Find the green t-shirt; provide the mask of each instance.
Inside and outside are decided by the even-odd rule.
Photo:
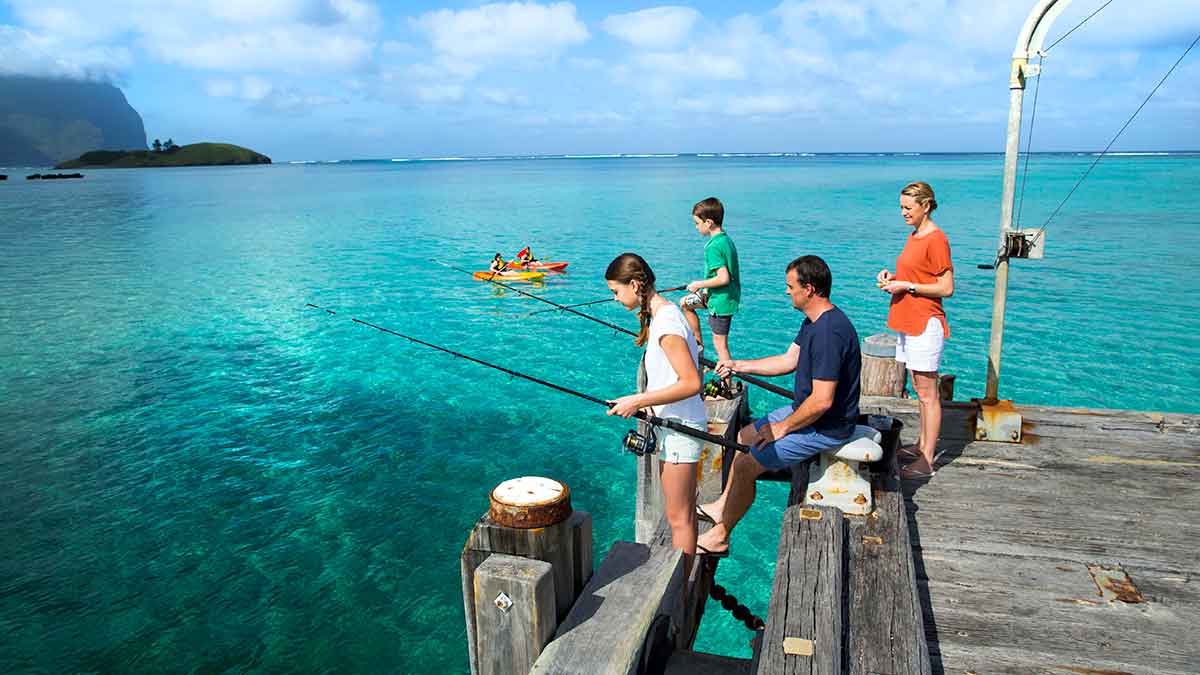
[[[727,316],[737,313],[740,297],[740,278],[737,251],[730,237],[726,233],[722,232],[709,238],[705,246],[705,279],[714,278],[721,267],[728,268],[730,280],[726,285],[709,289],[707,308],[712,315]]]

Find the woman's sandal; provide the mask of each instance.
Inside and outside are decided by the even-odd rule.
[[[714,525],[719,522],[711,516],[708,512],[704,510],[702,506],[698,504],[696,507],[696,513],[697,519]]]
[[[918,459],[923,456],[917,444],[910,444],[899,448],[896,453],[900,458]],[[946,450],[936,451],[933,460],[934,465]]]
[[[730,552],[728,548],[721,551],[713,551],[708,549],[701,545],[696,544],[697,555],[705,556],[716,559],[721,559],[729,557]]]
[[[899,476],[902,480],[924,480],[932,478],[936,475],[936,470],[931,468],[929,471],[913,468],[912,464],[900,467]]]

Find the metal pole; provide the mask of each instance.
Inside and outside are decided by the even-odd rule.
[[[1013,212],[1025,78],[1022,71],[1028,59],[1013,59],[1010,86],[1010,104],[1004,165],[1000,226],[1000,253],[997,261],[995,277],[991,334],[989,347],[985,402],[993,403],[997,400],[1007,294],[1009,263],[1005,248],[1006,233],[1011,230]]]
[[[1010,111],[1008,120],[1001,209],[999,253],[996,266],[991,333],[989,348],[985,398],[983,402],[991,404],[997,401],[1002,350],[1009,267],[1006,246],[1007,234],[1012,228],[1024,88],[1026,74],[1037,74],[1036,66],[1031,67],[1028,62],[1029,57],[1038,52],[1053,21],[1072,0],[1039,0],[1028,16],[1020,34],[1013,54],[1010,78]]]

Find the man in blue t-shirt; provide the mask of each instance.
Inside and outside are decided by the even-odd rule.
[[[817,256],[801,256],[787,266],[787,290],[794,308],[804,313],[806,317],[796,337],[785,353],[751,360],[730,360],[717,362],[717,373],[723,377],[732,372],[771,376],[795,372],[794,401],[739,430],[739,442],[751,446],[751,453],[736,455],[724,492],[716,502],[698,506],[697,517],[714,522],[714,527],[698,539],[698,553],[727,556],[730,533],[750,507],[755,497],[757,477],[765,471],[782,469],[805,460],[825,450],[844,444],[853,433],[859,412],[861,358],[858,335],[845,314],[830,301],[831,273],[825,262]]]

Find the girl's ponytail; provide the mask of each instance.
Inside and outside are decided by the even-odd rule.
[[[606,280],[615,281],[619,283],[628,284],[635,280],[641,283],[638,293],[641,307],[638,313],[640,324],[640,330],[633,343],[638,346],[644,346],[648,339],[651,316],[650,302],[655,292],[655,275],[645,260],[635,253],[623,253],[613,260],[608,266],[605,276]]]

